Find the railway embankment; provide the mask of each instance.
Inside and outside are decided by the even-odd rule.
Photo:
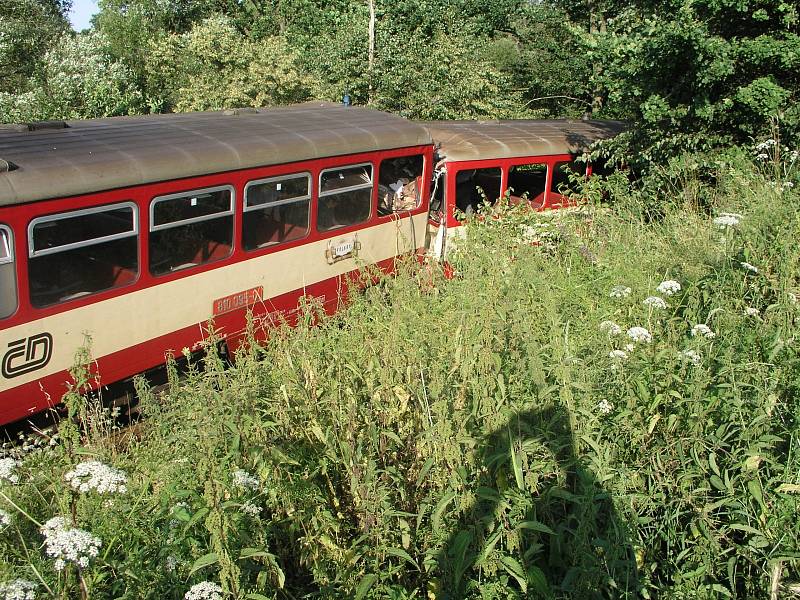
[[[500,207],[489,217],[473,220],[451,263],[456,276],[446,279],[437,267],[406,265],[396,277],[369,288],[338,315],[318,322],[312,305],[300,327],[277,331],[266,345],[240,352],[231,368],[213,357],[192,367],[159,397],[142,390],[143,423],[135,435],[120,436],[76,396],[73,410],[87,414],[83,429],[64,421],[59,436],[49,448],[0,460],[0,590],[9,597],[178,598],[648,598],[792,597],[800,585],[800,531],[797,522],[800,477],[798,320],[800,316],[800,205],[797,189],[745,165],[719,164],[716,187],[709,188],[688,169],[674,177],[670,197],[630,191],[621,177],[584,191],[605,202],[563,212],[533,213],[518,207]]]

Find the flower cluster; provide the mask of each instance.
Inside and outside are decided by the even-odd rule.
[[[7,512],[1,509],[0,510],[0,529],[1,529],[11,524],[11,515]]]
[[[691,335],[694,337],[701,336],[707,339],[711,339],[714,338],[716,334],[705,324],[697,324],[691,328]]]
[[[751,307],[746,307],[744,312],[747,316],[754,317],[759,316],[760,312],[757,308]]]
[[[127,478],[124,472],[99,461],[92,460],[78,464],[73,470],[66,473],[65,479],[73,488],[82,492],[87,492],[95,489],[99,494],[126,493]]]
[[[238,469],[233,472],[233,482],[235,486],[240,488],[256,490],[259,488],[260,484],[258,479],[243,469]]]
[[[35,600],[35,591],[37,584],[28,580],[22,579],[16,579],[11,581],[0,583],[0,600]]]
[[[635,326],[628,329],[627,334],[633,341],[643,343],[650,343],[652,340],[652,335],[647,329],[643,327]]]
[[[680,283],[674,280],[665,280],[660,283],[656,288],[659,293],[666,296],[671,296],[678,292],[682,289]]]
[[[257,517],[261,513],[262,509],[254,503],[249,500],[241,505],[242,512],[253,517]]]
[[[45,553],[55,560],[54,566],[56,570],[63,570],[69,561],[83,568],[87,567],[91,558],[96,557],[102,544],[100,539],[81,529],[75,528],[68,528],[66,520],[62,517],[53,517],[44,524],[40,531],[44,535]]]
[[[606,333],[610,336],[614,336],[619,335],[622,331],[621,327],[613,321],[607,320],[602,322],[601,321],[599,328],[602,333]]]
[[[2,458],[0,461],[0,481],[4,480],[14,484],[19,483],[19,477],[13,472],[19,463],[12,458]]]
[[[656,296],[648,296],[642,303],[652,308],[661,309],[667,309],[667,304],[663,298]]]
[[[756,274],[759,272],[758,268],[751,264],[746,262],[740,262],[740,266],[745,269],[751,272]]]
[[[184,596],[184,600],[222,600],[222,590],[220,586],[214,582],[204,581],[194,585],[188,590]]]
[[[733,213],[722,213],[713,219],[713,224],[718,226],[720,229],[724,229],[728,227],[733,227],[738,226],[743,217],[741,214]]]
[[[631,288],[623,285],[618,285],[613,287],[609,295],[613,298],[625,298],[629,296],[632,292]]]
[[[701,364],[702,358],[700,354],[693,350],[685,350],[681,352],[683,359],[690,361],[692,365],[697,366]]]
[[[600,413],[606,415],[610,413],[613,409],[613,405],[605,399],[603,399],[598,403],[597,408]]]
[[[628,353],[622,350],[616,349],[609,352],[609,358],[617,360],[624,360],[628,358]]]

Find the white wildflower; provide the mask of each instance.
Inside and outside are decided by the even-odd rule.
[[[758,268],[751,264],[746,262],[740,262],[740,266],[745,269],[756,274],[759,272]]]
[[[256,518],[260,514],[262,509],[258,506],[252,502],[249,501],[242,504],[241,507],[242,512]]]
[[[658,285],[656,289],[661,294],[666,296],[670,296],[676,293],[682,289],[680,283],[674,280],[665,280]]]
[[[627,334],[630,338],[636,342],[646,343],[650,343],[652,340],[652,334],[645,328],[637,326],[628,329]]]
[[[165,561],[165,567],[168,572],[175,572],[180,561],[173,555],[169,555]]]
[[[691,362],[695,366],[701,365],[702,358],[700,354],[693,350],[685,350],[681,352],[683,358]]]
[[[75,528],[67,528],[65,519],[59,517],[53,517],[40,530],[45,538],[45,553],[50,557],[55,559],[54,568],[59,571],[64,569],[68,562],[72,562],[82,568],[86,568],[90,560],[98,555],[102,543],[100,539],[81,529]]]
[[[760,153],[755,157],[759,160],[765,161],[769,158],[768,154],[764,153]]]
[[[609,352],[609,358],[611,358],[617,360],[623,360],[628,358],[628,354],[625,351],[616,349]]]
[[[770,138],[756,145],[756,151],[762,151],[767,150],[776,145],[776,141]]]
[[[717,225],[721,229],[728,227],[734,227],[738,225],[743,217],[741,214],[733,213],[722,213],[713,219],[713,224]]]
[[[600,323],[599,328],[602,333],[606,333],[610,336],[614,336],[619,335],[622,331],[621,327],[613,321],[607,320]]]
[[[785,189],[791,189],[794,187],[794,183],[790,181],[785,181],[787,182],[784,182],[782,187]]]
[[[233,482],[236,487],[247,489],[257,490],[260,484],[258,479],[243,469],[238,469],[233,472]]]
[[[662,309],[666,309],[668,305],[663,298],[656,296],[651,296],[646,298],[642,303],[653,308]]]
[[[625,351],[629,353],[632,352],[635,348],[634,344],[630,343],[629,343],[624,346]]]
[[[618,285],[613,287],[609,295],[613,298],[625,298],[629,296],[632,292],[631,288],[623,285]]]
[[[2,458],[0,461],[0,481],[4,480],[14,484],[19,483],[19,477],[14,472],[15,469],[20,463],[12,458]]]
[[[700,336],[710,339],[714,338],[716,334],[705,324],[698,324],[691,328],[691,334],[693,337]]]
[[[796,295],[797,294],[795,294],[791,292],[787,292],[787,298],[790,304],[796,305],[798,303],[798,299]]]
[[[209,581],[205,581],[194,585],[187,591],[184,597],[185,600],[222,600],[222,588],[217,584]]]
[[[597,410],[602,414],[606,415],[610,413],[613,409],[613,405],[605,399],[604,399],[597,403]]]
[[[82,492],[87,492],[95,489],[99,494],[126,493],[127,478],[124,472],[99,461],[91,460],[79,464],[65,475],[65,480],[70,483],[73,488]]]
[[[11,515],[7,512],[1,509],[0,510],[0,529],[1,529],[11,524]]]
[[[751,307],[746,307],[744,313],[748,316],[753,317],[757,316],[761,313],[760,312],[757,308]]]
[[[9,582],[0,583],[0,600],[35,600],[37,584],[28,580],[18,578]]]

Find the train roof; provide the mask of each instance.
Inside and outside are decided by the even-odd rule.
[[[492,121],[432,121],[419,123],[427,128],[438,147],[439,156],[449,161],[463,161],[579,153],[587,150],[593,142],[613,137],[626,129],[626,124],[616,121],[586,120],[496,120]]]
[[[0,206],[94,192],[185,177],[348,154],[430,144],[430,133],[421,125],[387,113],[360,107],[345,107],[339,104],[312,102],[288,107],[107,118],[28,125],[0,125],[0,167],[10,162],[10,170],[0,173]]]

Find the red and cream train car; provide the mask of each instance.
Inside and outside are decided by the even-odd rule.
[[[89,340],[95,367],[103,384],[123,381],[164,363],[165,352],[193,348],[207,336],[206,323],[213,318],[216,331],[233,345],[244,328],[248,309],[262,326],[294,314],[301,296],[311,296],[333,311],[345,279],[367,263],[389,269],[396,256],[424,249],[433,148],[429,131],[421,125],[375,110],[314,103],[285,108],[166,115],[0,126],[0,425],[12,422],[59,403],[77,350]]]
[[[485,199],[494,201],[508,193],[512,202],[526,200],[536,209],[559,208],[569,201],[558,192],[567,184],[569,171],[590,174],[592,166],[575,160],[595,142],[615,136],[626,128],[621,122],[589,120],[501,120],[497,121],[442,121],[422,123],[431,134],[437,149],[436,164],[437,181],[434,192],[429,229],[429,245],[431,253],[439,258],[446,258],[448,242],[464,234],[458,215],[476,211]]]

